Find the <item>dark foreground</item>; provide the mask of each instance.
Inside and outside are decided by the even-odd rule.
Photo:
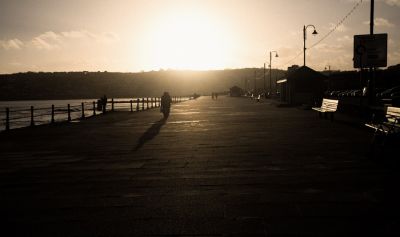
[[[0,236],[379,236],[400,234],[398,179],[399,169],[370,161],[366,156],[372,132],[338,117],[334,122],[317,118],[317,113],[296,108],[278,108],[268,102],[256,103],[247,99],[221,97],[216,101],[204,96],[196,100],[174,105],[169,120],[164,124],[157,109],[138,113],[120,112],[98,117],[79,123],[23,129],[0,134]]]

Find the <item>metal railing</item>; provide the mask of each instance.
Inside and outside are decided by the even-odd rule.
[[[56,106],[53,104],[49,107],[38,107],[30,106],[30,108],[22,109],[13,109],[9,107],[5,107],[5,114],[4,118],[0,119],[1,123],[6,131],[11,129],[46,124],[52,124],[58,122],[65,122],[78,121],[90,117],[109,112],[120,111],[124,111],[137,112],[160,107],[161,103],[161,98],[157,97],[143,97],[145,98],[123,99],[108,99],[107,102],[102,104],[100,100],[88,102],[83,102],[79,105],[74,105],[68,104],[65,106]],[[172,97],[172,103],[176,103],[186,101],[193,98],[191,97]]]

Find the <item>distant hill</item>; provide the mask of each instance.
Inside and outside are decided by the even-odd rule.
[[[0,100],[56,99],[71,99],[98,98],[105,94],[110,98],[152,97],[159,96],[165,91],[169,91],[171,95],[180,96],[190,95],[196,93],[204,95],[213,92],[223,92],[234,86],[238,86],[244,89],[253,90],[254,86],[255,70],[257,75],[256,88],[261,91],[264,87],[263,68],[245,68],[243,69],[234,69],[203,71],[188,71],[166,70],[135,73],[100,72],[31,72],[0,75]],[[361,76],[359,72],[354,71],[330,72],[327,88],[340,90],[361,88],[368,78],[367,72]],[[376,87],[387,88],[396,85],[400,85],[400,64],[376,71]],[[286,71],[273,69],[272,74],[272,87],[275,91],[275,80],[285,77]],[[269,89],[269,70],[266,70],[266,88]]]
[[[146,96],[150,97],[159,96],[165,91],[169,91],[171,95],[183,96],[195,93],[202,94],[209,94],[214,91],[220,92],[229,90],[229,88],[235,85],[245,88],[245,78],[249,79],[248,87],[254,88],[254,71],[257,70],[257,88],[263,87],[263,69],[247,68],[245,69],[236,69],[205,71],[178,71],[174,70],[156,71],[137,73],[92,72],[56,72],[52,73],[42,72],[32,72],[0,75],[0,100],[48,99],[66,99],[97,98],[105,94],[110,98],[114,97],[118,98],[127,97],[142,97]],[[281,77],[284,75],[284,71],[273,70],[273,75]],[[267,73],[266,78],[270,78]]]

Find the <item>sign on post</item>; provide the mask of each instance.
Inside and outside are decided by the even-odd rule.
[[[373,35],[354,35],[354,68],[379,67],[387,67],[387,34],[375,34]]]

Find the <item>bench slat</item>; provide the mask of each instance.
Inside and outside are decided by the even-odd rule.
[[[387,112],[387,116],[388,115],[395,117],[400,117],[400,114],[399,113]]]
[[[322,102],[322,103],[321,107],[314,107],[313,109],[318,111],[321,112],[335,112],[337,109],[339,100],[326,99],[324,98]]]
[[[372,128],[376,131],[384,132],[386,134],[399,132],[398,130],[400,127],[400,108],[396,107],[387,107],[385,116],[387,120],[387,122],[384,121],[378,124],[374,124],[368,123],[364,125],[371,128]]]
[[[399,124],[400,120],[400,108],[396,107],[394,107],[388,106],[386,112],[386,117],[388,121],[394,124]]]

